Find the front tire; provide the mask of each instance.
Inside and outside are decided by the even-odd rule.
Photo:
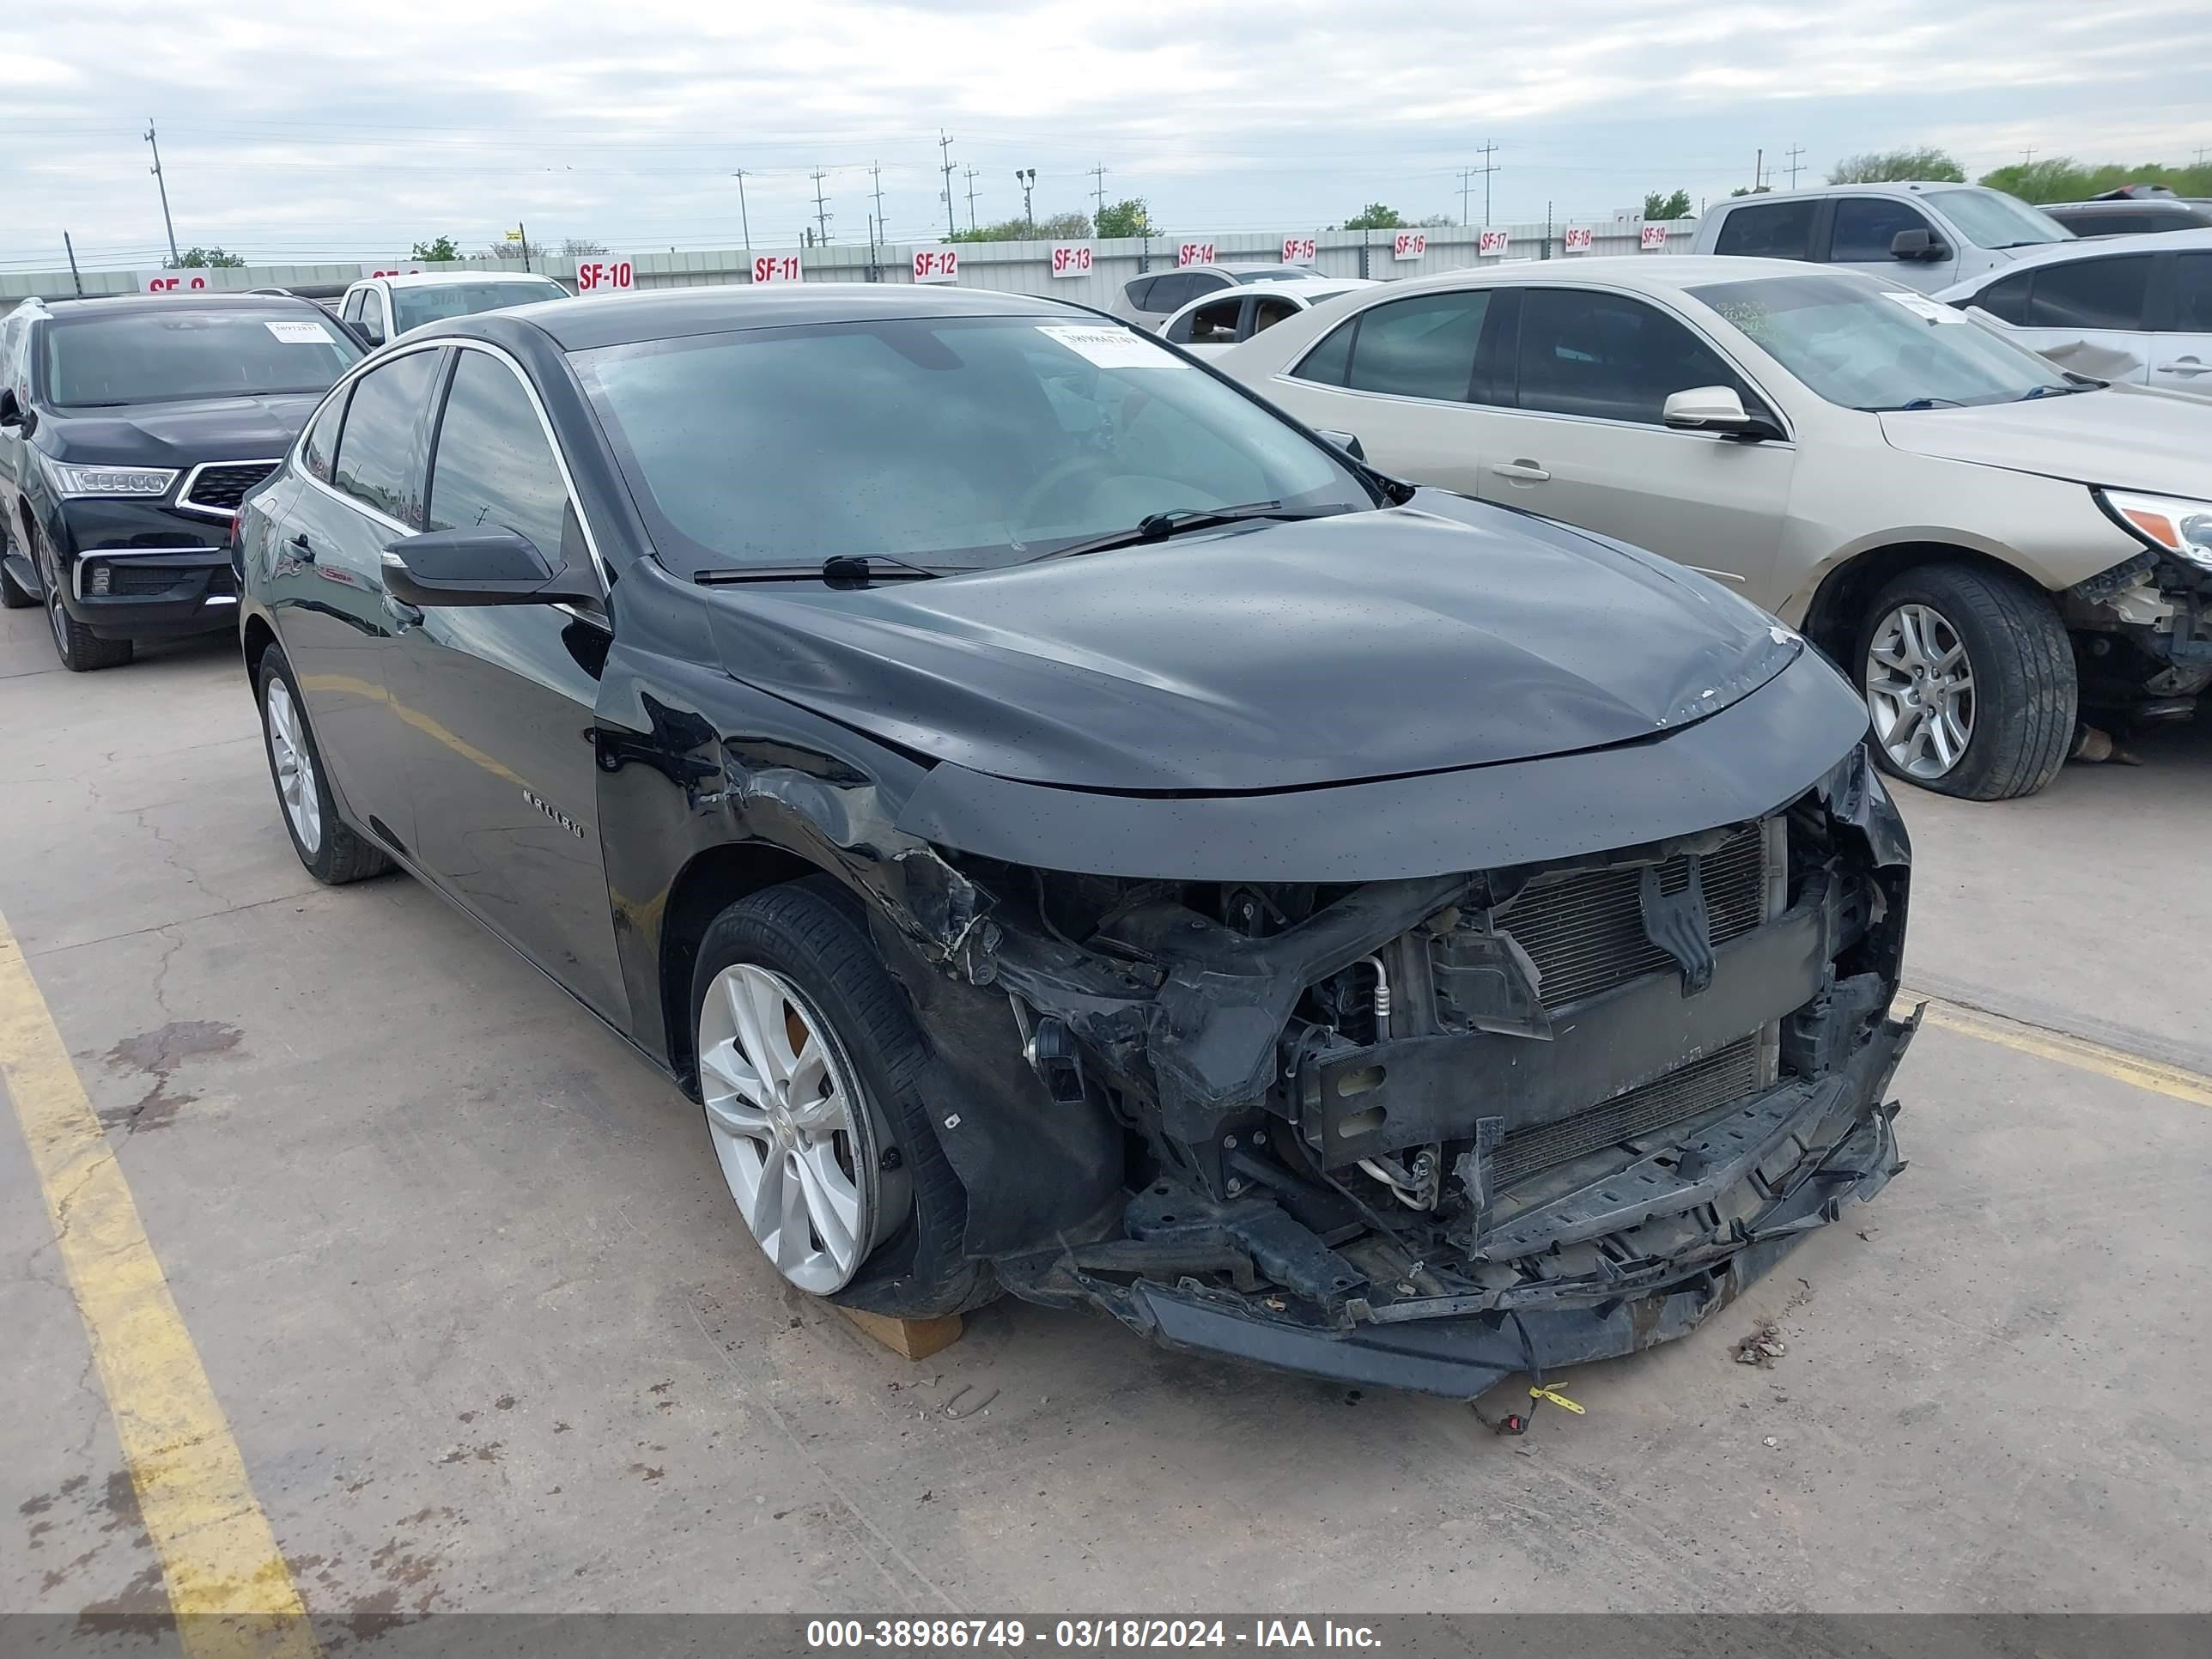
[[[68,611],[63,597],[58,561],[48,549],[44,557],[37,560],[52,635],[62,665],[71,672],[84,672],[125,665],[133,660],[136,645],[131,639],[110,640],[99,637]]]
[[[976,1307],[996,1293],[989,1268],[964,1256],[965,1195],[933,1133],[933,1112],[949,1115],[957,1106],[926,1098],[927,1044],[903,994],[884,965],[850,900],[824,877],[753,894],[720,913],[702,938],[690,989],[695,1052],[711,1139],[740,1218],[772,1266],[794,1287],[846,1305],[896,1317],[931,1318]]]
[[[2073,742],[2080,695],[2071,641],[2050,598],[2021,580],[1963,564],[1918,566],[1892,580],[1873,602],[1857,642],[1858,681],[1868,707],[1875,757],[1885,771],[1936,793],[1978,801],[2012,799],[2038,793],[2057,774]]]
[[[301,863],[318,882],[331,885],[344,884],[379,874],[392,867],[389,858],[343,823],[337,812],[323,762],[307,719],[305,702],[280,647],[272,644],[264,651],[256,672],[257,696],[261,709],[266,751],[282,815]]]

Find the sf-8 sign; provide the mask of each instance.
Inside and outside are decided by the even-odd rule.
[[[632,259],[623,258],[579,262],[576,281],[578,295],[631,292],[634,289],[635,268]]]
[[[1212,241],[1180,243],[1178,249],[1177,265],[1182,267],[1215,263],[1215,246]]]

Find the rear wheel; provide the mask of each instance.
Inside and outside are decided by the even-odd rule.
[[[135,653],[134,642],[129,639],[112,640],[100,638],[68,612],[63,597],[63,582],[58,562],[51,549],[42,548],[35,554],[47,612],[58,656],[64,666],[73,672],[88,672],[129,664]]]
[[[2070,640],[2049,597],[2017,580],[1961,564],[1936,564],[1911,569],[1890,582],[1874,602],[1862,633],[1857,661],[1878,761],[1887,771],[1938,793],[1973,799],[2002,799],[2032,794],[2046,785],[2063,764],[2074,738],[2079,690]]]

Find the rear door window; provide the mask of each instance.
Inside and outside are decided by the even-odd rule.
[[[1730,208],[1717,236],[1714,250],[1717,254],[1806,259],[1809,257],[1809,241],[1818,202],[1810,198],[1769,204],[1747,204]]]
[[[1677,392],[1715,385],[1735,388],[1750,409],[1759,402],[1723,359],[1680,321],[1638,300],[1592,291],[1534,289],[1523,295],[1518,360],[1519,405],[1522,409],[1659,425],[1666,398]]]
[[[1464,402],[1469,398],[1476,351],[1492,294],[1486,289],[1419,296],[1377,306],[1360,314],[1344,383],[1351,388],[1390,395]]]
[[[2146,304],[2152,264],[2150,254],[2078,260],[2035,270],[2028,313],[2029,326],[2064,329],[2141,330],[2146,326]]]
[[[1891,260],[1893,239],[1899,233],[1917,229],[1936,234],[1931,222],[1910,203],[1879,197],[1850,197],[1838,201],[1833,218],[1829,258],[1832,263],[1869,263]]]
[[[1206,292],[1212,284],[1203,283],[1196,273],[1172,272],[1156,278],[1141,308],[1152,313],[1172,313]]]
[[[424,349],[403,356],[364,374],[356,384],[340,435],[331,483],[338,491],[414,530],[423,525],[424,473],[421,438],[441,351]]]
[[[332,481],[332,461],[346,404],[351,392],[349,386],[330,400],[310,426],[301,451],[303,465],[311,476],[326,483]]]
[[[1989,285],[1966,303],[1980,308],[2003,321],[2016,325],[2027,325],[2033,271],[2016,273]]]
[[[1200,305],[1179,318],[1166,333],[1167,339],[1180,343],[1228,345],[1240,339],[1240,321],[1246,301],[1242,295],[1235,294]]]
[[[2184,252],[2176,257],[2172,275],[2172,330],[2182,332],[2212,333],[2212,252]]]
[[[1142,310],[1149,308],[1147,297],[1152,289],[1159,279],[1152,276],[1139,276],[1125,285],[1124,293],[1126,300],[1133,308]]]

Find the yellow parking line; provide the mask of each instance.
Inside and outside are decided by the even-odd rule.
[[[159,1555],[181,1642],[193,1659],[311,1659],[318,1652],[297,1590],[251,1486],[243,1460],[149,1241],[131,1194],[15,936],[0,915],[0,1069],[42,1186],[55,1237],[89,1340],[147,1531]]]
[[[1954,1004],[1928,998],[1925,1024],[2115,1079],[2126,1085],[2201,1106],[2212,1107],[2212,1077],[2134,1054],[2112,1047]],[[1923,1000],[1909,990],[1901,996],[1899,1012]]]

